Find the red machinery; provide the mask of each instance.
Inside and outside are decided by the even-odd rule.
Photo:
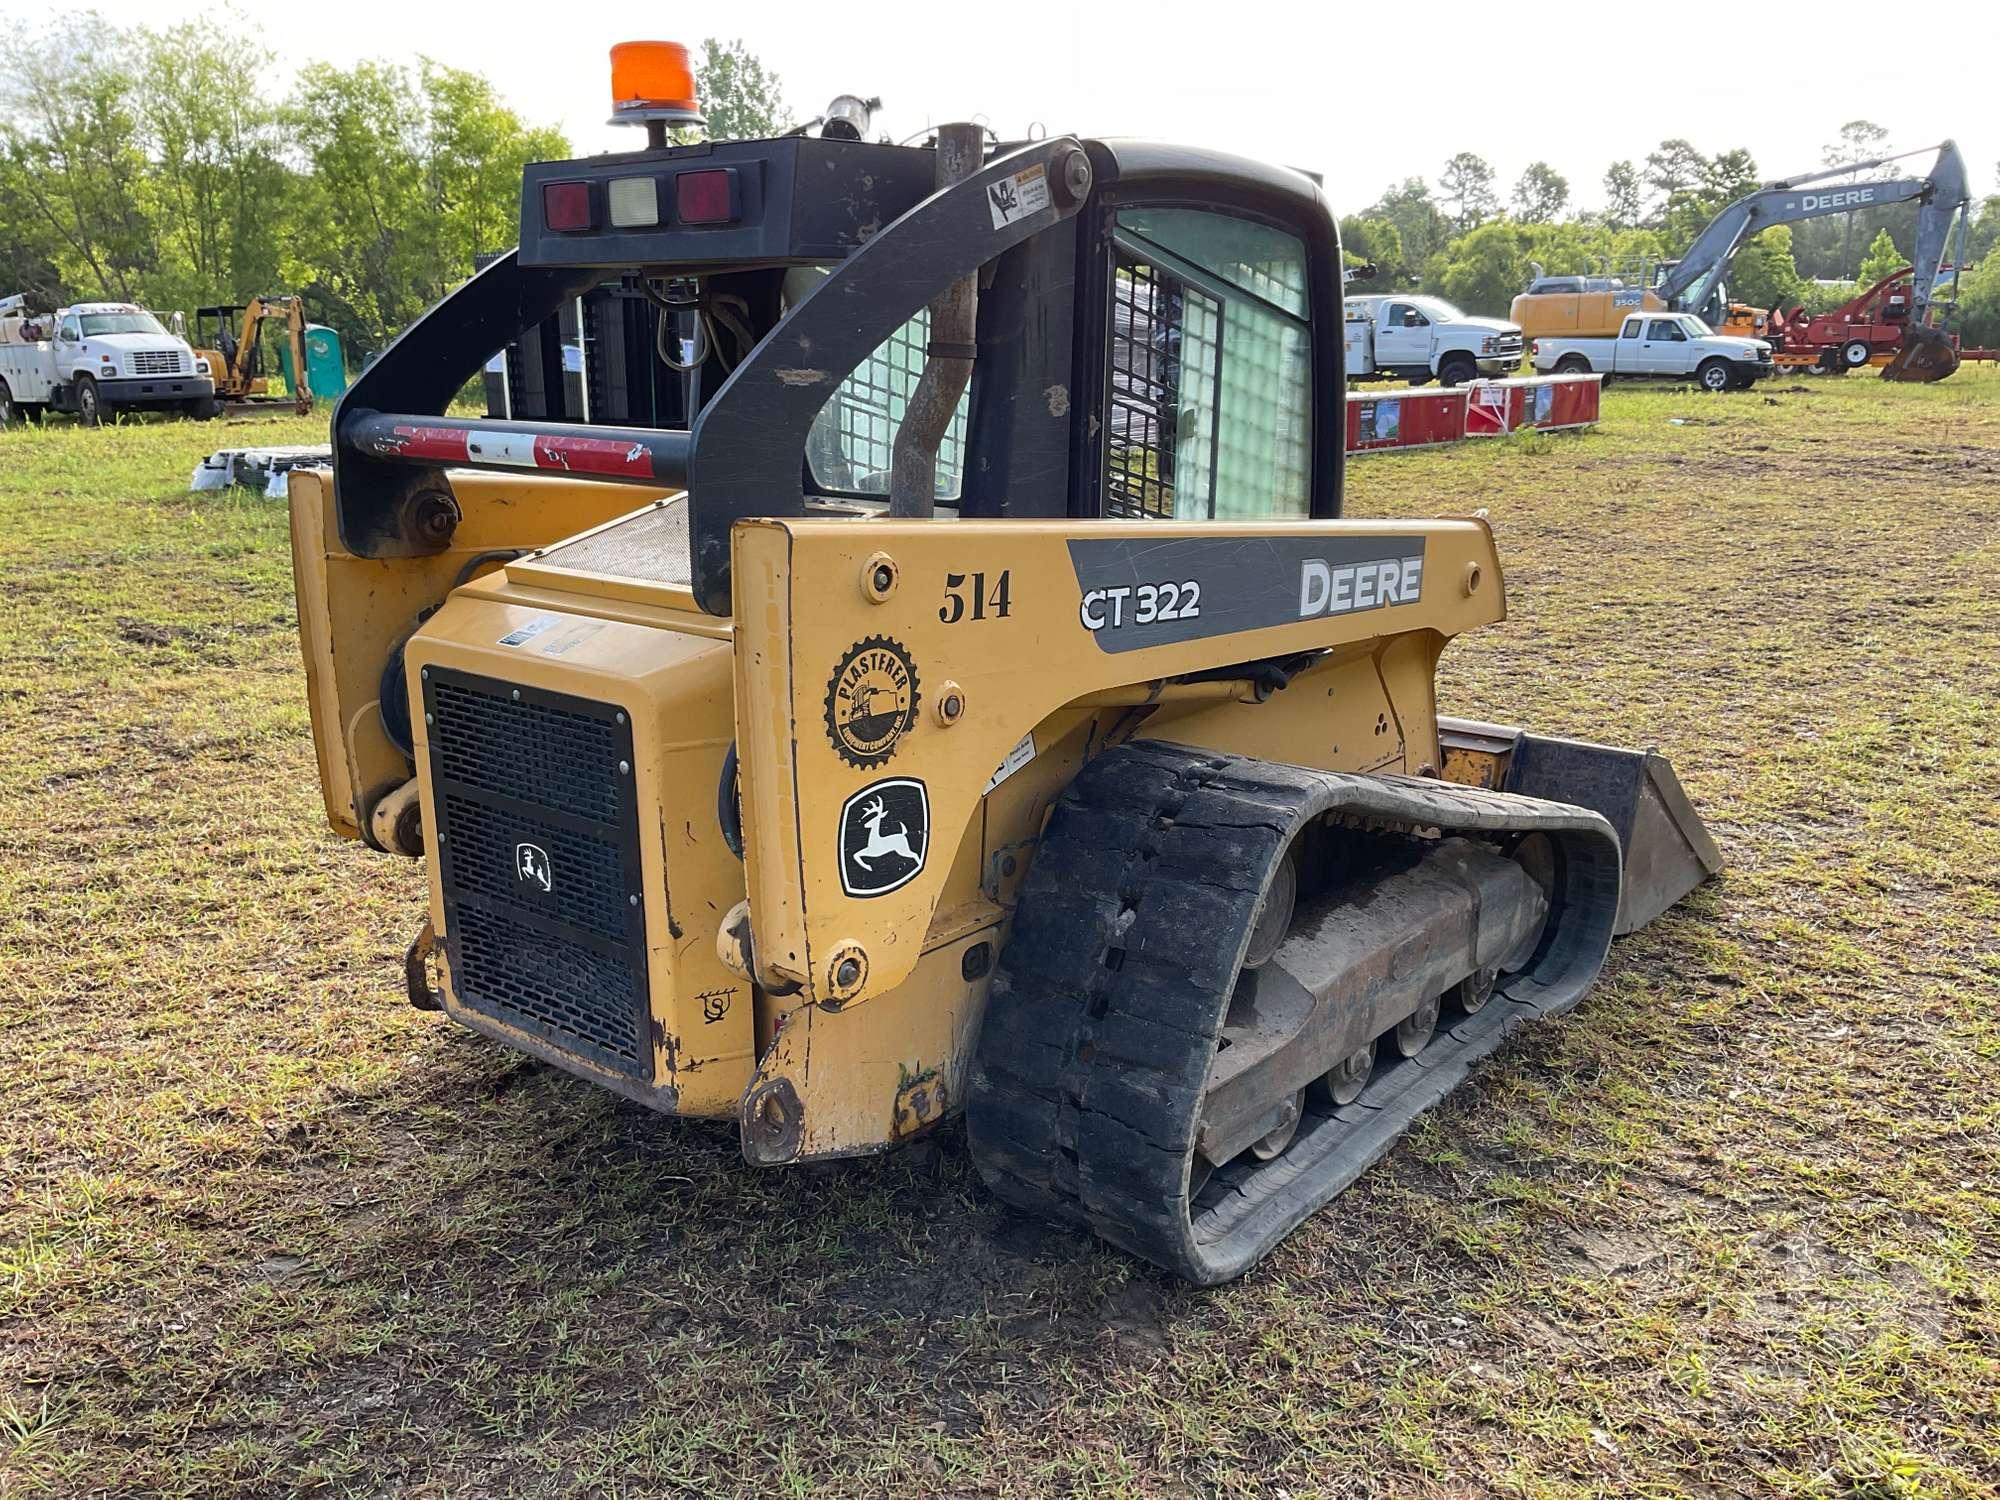
[[[1772,340],[1774,363],[1787,367],[1815,366],[1829,373],[1844,373],[1879,360],[1885,363],[1901,346],[1909,323],[1912,268],[1905,266],[1840,306],[1813,317],[1800,307],[1772,312],[1766,336]]]
[[[1763,336],[1771,339],[1775,364],[1797,368],[1812,367],[1837,375],[1866,365],[1889,366],[1904,348],[1911,323],[1912,267],[1905,266],[1840,306],[1817,316],[1808,316],[1800,306],[1787,311],[1773,310]],[[1961,360],[1993,360],[2000,357],[2000,350],[1960,350],[1956,336],[1936,334],[1928,342],[1941,342],[1949,350],[1947,374]]]

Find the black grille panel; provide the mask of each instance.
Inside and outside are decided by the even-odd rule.
[[[630,964],[573,941],[516,926],[478,907],[465,906],[456,915],[453,976],[459,1001],[631,1074],[648,1075],[632,1020],[643,999],[633,988],[636,976]]]
[[[621,852],[614,841],[579,834],[524,814],[509,813],[449,793],[444,797],[446,822],[454,845],[454,867],[458,890],[501,905],[522,903],[522,897],[565,922],[617,942],[624,937],[630,909],[622,868]],[[547,855],[554,889],[542,896],[537,887],[524,894],[517,868],[517,846],[528,842]]]
[[[552,808],[606,824],[618,820],[621,802],[615,743],[624,738],[629,761],[629,735],[617,736],[609,711],[600,718],[555,707],[548,702],[559,695],[532,693],[531,712],[523,713],[511,695],[518,690],[527,701],[531,692],[483,679],[449,678],[434,668],[427,709],[434,714],[433,754],[447,779],[466,787]]]
[[[458,1004],[637,1079],[652,1077],[643,898],[641,868],[630,726],[615,706],[430,666],[422,678],[453,998]]]

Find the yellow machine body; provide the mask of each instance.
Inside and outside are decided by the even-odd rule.
[[[1511,301],[1509,319],[1521,326],[1524,337],[1615,337],[1626,315],[1638,311],[1664,311],[1665,303],[1655,292],[1633,288],[1587,292],[1520,293]]]
[[[1104,649],[1113,612],[1136,621],[1141,594],[1077,605],[1065,522],[893,522],[859,516],[746,523],[736,534],[736,614],[726,622],[700,613],[684,582],[565,566],[565,553],[597,545],[679,503],[667,497],[451,587],[451,581],[493,551],[536,547],[595,508],[644,497],[573,481],[465,476],[468,520],[450,551],[420,559],[360,560],[334,544],[325,474],[300,471],[290,496],[315,735],[332,827],[361,838],[374,808],[406,779],[408,763],[383,728],[378,666],[403,636],[424,827],[438,824],[424,721],[424,673],[439,670],[615,706],[630,719],[647,944],[648,1082],[458,1005],[451,978],[452,932],[433,859],[430,910],[445,1009],[464,1023],[667,1112],[741,1118],[747,1144],[776,1131],[784,1160],[872,1151],[915,1135],[957,1109],[992,967],[1051,803],[1090,757],[1133,738],[1158,738],[1333,770],[1440,774],[1434,666],[1450,636],[1504,617],[1504,587],[1492,538],[1483,521],[1311,522],[1189,530],[1239,538],[1247,554],[1272,541],[1408,540],[1421,565],[1329,570],[1324,594],[1346,608],[1255,633],[1255,654],[1323,653],[1278,692],[1238,677],[1167,683],[1243,659],[1243,634],[1130,650]],[[871,785],[921,780],[928,803],[925,858],[914,878],[883,894],[857,897],[843,888],[843,808]],[[872,672],[901,697],[882,710],[895,721],[864,741],[838,724],[843,687]],[[741,759],[743,858],[730,850],[716,818],[718,786],[732,742]],[[731,972],[716,943],[732,907],[747,900],[755,974]],[[1091,537],[1158,544],[1178,534],[1169,523],[1100,522]],[[411,622],[447,588],[450,596],[411,633]]]
[[[1637,311],[1666,311],[1666,304],[1653,290],[1627,289],[1584,292],[1523,293],[1516,296],[1510,306],[1510,320],[1520,325],[1525,337],[1616,337],[1626,316]],[[1723,324],[1714,331],[1733,336],[1760,338],[1768,334],[1769,314],[1748,304],[1732,302],[1726,308]]]

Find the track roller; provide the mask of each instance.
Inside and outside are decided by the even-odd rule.
[[[1323,1075],[1320,1085],[1327,1104],[1334,1107],[1350,1104],[1360,1097],[1373,1069],[1376,1050],[1376,1040],[1371,1040]]]
[[[1439,997],[1433,996],[1420,1002],[1417,1008],[1396,1023],[1393,1032],[1395,1050],[1404,1058],[1414,1058],[1427,1046],[1435,1033],[1441,1009]]]

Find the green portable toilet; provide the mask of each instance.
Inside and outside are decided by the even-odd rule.
[[[305,355],[310,385],[314,398],[330,400],[344,393],[348,383],[340,338],[335,329],[322,325],[307,324],[304,336]],[[295,385],[289,347],[281,343],[279,350],[280,370],[288,386]]]
[[[330,400],[345,392],[348,382],[341,340],[336,330],[326,326],[308,324],[305,333],[306,356],[310,386],[316,397]]]

